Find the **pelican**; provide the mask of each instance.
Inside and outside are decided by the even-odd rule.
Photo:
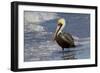
[[[64,18],[61,18],[59,19],[58,20],[57,26],[56,30],[54,34],[54,39],[63,50],[65,49],[63,48],[70,48],[75,47],[74,40],[72,36],[71,35],[71,34],[63,32],[64,26],[65,28],[66,23]]]

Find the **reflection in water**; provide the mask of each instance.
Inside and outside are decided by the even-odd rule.
[[[65,60],[76,59],[75,56],[75,51],[63,51],[63,59]]]

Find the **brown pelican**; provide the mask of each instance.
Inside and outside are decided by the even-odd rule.
[[[65,23],[65,19],[61,18],[59,19],[58,20],[57,26],[54,36],[54,40],[56,40],[56,41],[60,47],[64,50],[64,48],[70,48],[75,47],[74,40],[72,36],[68,33],[64,33],[63,30],[66,24]]]

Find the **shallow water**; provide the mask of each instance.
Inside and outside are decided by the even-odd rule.
[[[84,40],[80,42],[78,42],[82,44],[80,45],[78,45],[74,48],[65,48],[64,51],[60,47],[58,44],[49,38],[52,34],[44,35],[39,36],[39,32],[37,37],[35,33],[33,35],[33,32],[27,32],[29,33],[25,33],[25,37],[24,41],[25,39],[24,48],[25,48],[24,51],[24,60],[25,62],[36,61],[41,61],[56,60],[62,60],[77,59],[86,59],[90,57],[90,50],[89,41],[86,42],[88,43],[81,43],[81,42],[84,42]],[[45,37],[43,38],[40,37]]]

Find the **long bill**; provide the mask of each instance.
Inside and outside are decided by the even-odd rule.
[[[57,36],[59,31],[60,31],[61,27],[61,25],[58,25],[54,34],[54,40],[55,40]]]

